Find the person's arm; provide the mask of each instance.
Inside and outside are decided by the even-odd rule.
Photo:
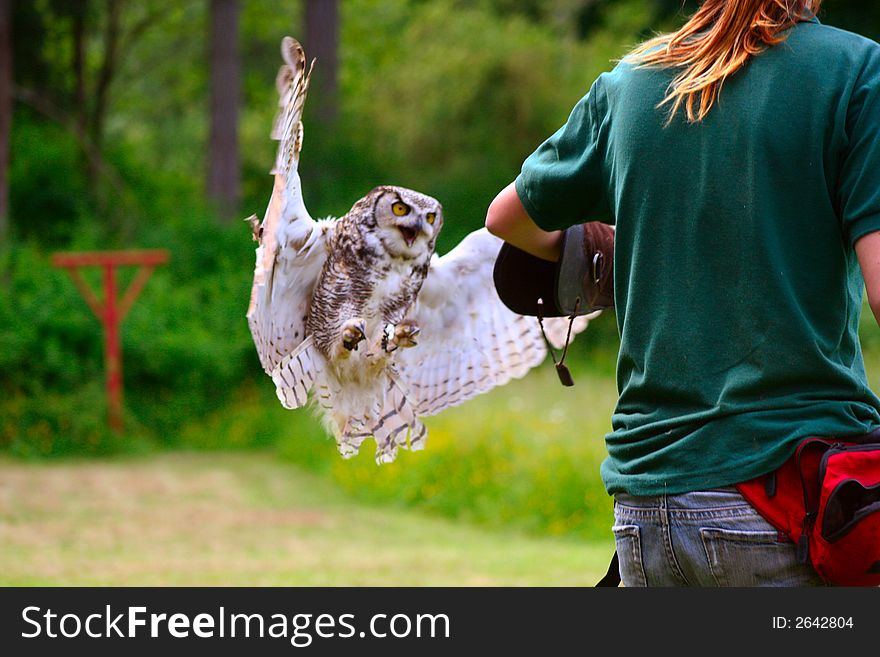
[[[608,183],[604,163],[606,140],[604,136],[606,107],[599,77],[591,87],[590,91],[575,105],[566,123],[535,150],[524,162],[516,180],[501,191],[489,207],[486,220],[486,229],[508,243],[539,258],[557,262],[561,253],[562,230],[584,221],[584,217],[609,218]]]
[[[490,233],[520,249],[540,258],[551,261],[557,261],[560,256],[562,231],[547,232],[538,227],[528,214],[518,196],[514,183],[511,183],[500,192],[489,206],[485,224]]]
[[[841,222],[845,236],[854,249],[864,278],[869,304],[876,320],[880,323],[880,50],[872,48],[860,68],[859,76],[852,88],[844,120],[846,138],[843,144],[841,166],[837,179],[835,206],[840,208]]]
[[[855,243],[855,249],[865,283],[869,304],[876,320],[880,325],[880,231],[867,233]]]

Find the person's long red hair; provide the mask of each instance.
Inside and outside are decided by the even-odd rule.
[[[696,13],[677,32],[659,35],[639,45],[625,58],[641,66],[673,67],[681,69],[671,83],[666,96],[659,106],[670,105],[669,120],[684,106],[688,122],[698,122],[704,119],[716,101],[725,79],[741,68],[750,57],[785,39],[784,31],[801,21],[809,20],[816,15],[823,0],[705,0]]]

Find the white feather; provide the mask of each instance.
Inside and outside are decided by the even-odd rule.
[[[536,318],[517,315],[505,307],[495,291],[492,272],[502,242],[483,228],[470,234],[456,247],[442,258],[435,255],[412,314],[421,328],[418,347],[395,352],[395,364],[401,380],[415,399],[419,416],[432,415],[522,376],[545,359],[547,350]],[[568,318],[551,318],[543,320],[547,336],[555,346],[562,346],[568,329]],[[572,336],[584,330],[596,313],[576,319],[572,327]]]
[[[327,232],[333,229],[333,222],[312,220],[304,205],[298,171],[299,157],[303,135],[301,117],[311,71],[306,71],[304,53],[298,43],[288,37],[282,43],[282,56],[285,62],[278,74],[279,112],[275,119],[272,135],[279,143],[274,169],[274,186],[267,210],[259,229],[260,243],[256,251],[256,263],[247,320],[264,370],[271,375],[280,361],[305,340],[305,318],[308,314],[313,289],[326,259]]]
[[[407,317],[419,325],[418,346],[387,352],[380,338],[384,328],[377,323],[383,300],[401,287],[401,276],[409,276],[409,270],[393,271],[378,285],[364,309],[368,338],[359,350],[328,361],[305,332],[313,296],[328,256],[328,245],[338,224],[333,219],[314,221],[305,208],[298,169],[303,139],[302,113],[311,73],[300,45],[288,36],[282,43],[283,64],[278,75],[279,110],[270,135],[279,142],[274,168],[274,186],[267,210],[259,229],[259,243],[247,318],[263,369],[272,377],[280,402],[287,408],[300,408],[312,399],[344,458],[356,454],[364,440],[373,435],[377,444],[376,459],[380,464],[395,459],[398,448],[423,449],[428,432],[419,417],[434,414],[523,375],[544,360],[547,349],[536,319],[517,315],[503,305],[494,288],[492,269],[502,242],[483,229],[473,232],[444,257],[433,256],[426,279]],[[567,318],[545,320],[546,337],[555,347],[564,344],[569,327]],[[572,336],[583,330],[595,314],[577,319],[571,327]]]

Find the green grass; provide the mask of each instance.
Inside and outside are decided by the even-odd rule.
[[[282,459],[323,475],[357,500],[379,505],[425,510],[434,515],[494,528],[512,528],[538,535],[570,536],[588,539],[607,539],[611,522],[611,502],[599,478],[599,465],[606,455],[604,442],[616,396],[612,364],[582,358],[572,364],[576,385],[572,388],[562,388],[549,361],[523,378],[425,420],[430,432],[425,450],[412,453],[401,449],[396,462],[378,467],[374,462],[375,442],[367,439],[355,459],[342,460],[331,440],[309,410],[286,411],[280,407],[268,377],[240,391],[232,405],[182,430],[181,443],[210,447],[277,443]]]
[[[378,585],[524,585],[592,585],[603,574],[613,548],[611,539],[592,541],[527,536],[513,531],[494,531],[425,516],[410,510],[362,505],[326,479],[279,461],[273,452],[163,454],[136,458],[29,462],[0,458],[0,585]]]
[[[376,468],[373,457],[374,445],[366,442],[357,458],[347,462],[334,457],[330,465],[330,476],[349,492],[380,503],[404,503],[448,517],[463,518],[488,526],[512,526],[535,533],[554,535],[572,535],[597,539],[608,535],[611,522],[611,502],[599,477],[599,465],[606,455],[604,436],[610,429],[610,416],[616,400],[615,381],[586,367],[574,367],[576,385],[572,388],[562,388],[551,365],[534,370],[529,376],[428,419],[429,436],[425,450],[413,453],[402,451],[394,463]],[[290,439],[284,445],[289,454],[295,450]]]

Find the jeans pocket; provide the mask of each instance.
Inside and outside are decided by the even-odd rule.
[[[646,587],[647,583],[642,556],[640,533],[639,527],[635,525],[616,525],[611,528],[615,536],[616,548],[618,556],[621,579],[625,587]]]
[[[778,532],[765,530],[755,531],[710,528],[700,529],[710,571],[719,587],[772,586],[794,586],[815,584],[816,576],[810,567],[798,562],[794,544],[790,542],[780,542]]]

